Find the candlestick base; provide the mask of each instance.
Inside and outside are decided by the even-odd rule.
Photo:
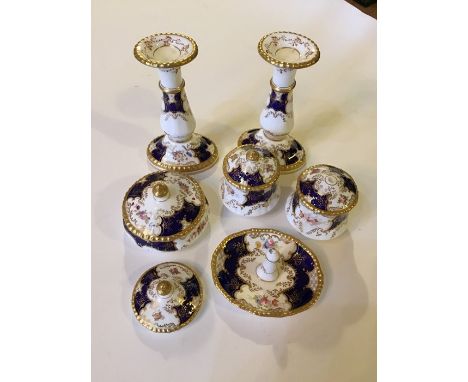
[[[253,129],[243,133],[238,140],[238,145],[251,144],[258,145],[267,149],[273,153],[277,159],[280,165],[279,168],[282,173],[288,173],[296,171],[305,164],[306,156],[305,151],[301,144],[289,135],[287,135],[284,139],[276,141],[270,139],[266,137],[263,129]]]
[[[209,139],[197,133],[194,133],[189,141],[180,143],[171,141],[167,135],[160,136],[151,141],[147,149],[147,156],[150,163],[156,168],[166,170],[185,173],[193,173],[206,170],[215,164],[218,157],[218,151],[216,145]]]

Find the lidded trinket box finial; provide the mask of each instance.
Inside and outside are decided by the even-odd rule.
[[[358,190],[353,178],[346,172],[334,166],[324,164],[320,164],[308,168],[302,172],[297,181],[296,189],[287,199],[285,210],[288,221],[297,231],[312,239],[321,240],[328,240],[337,237],[345,231],[348,214],[358,202]]]
[[[231,150],[225,157],[223,163],[223,170],[224,178],[221,184],[220,191],[223,204],[232,212],[245,216],[258,216],[266,213],[273,209],[279,200],[280,190],[276,183],[280,173],[278,162],[272,153],[266,149],[253,145],[244,145]]]
[[[195,240],[206,226],[208,222],[209,208],[207,200],[198,182],[189,176],[171,172],[155,172],[145,176],[132,185],[125,195],[122,206],[123,222],[126,230],[139,246],[146,246],[163,251],[171,251],[180,250]]]

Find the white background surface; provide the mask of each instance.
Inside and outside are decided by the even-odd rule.
[[[245,2],[187,1],[181,2],[96,0],[93,5],[92,88],[92,152],[93,158],[92,181],[92,373],[95,381],[179,381],[185,379],[195,381],[375,381],[376,235],[376,22],[342,0],[272,2],[266,1]],[[295,31],[311,37],[321,49],[321,59],[315,66],[297,71],[295,92],[295,125],[293,134],[307,149],[307,164],[326,163],[341,167],[353,176],[360,190],[360,202],[350,216],[349,232],[330,242],[311,241],[299,236],[286,221],[282,208],[298,173],[282,176],[279,181],[283,195],[274,211],[262,217],[248,219],[235,216],[224,209],[216,192],[221,175],[221,162],[206,173],[197,175],[211,205],[210,226],[192,247],[177,253],[162,253],[140,248],[125,237],[120,212],[123,195],[131,184],[150,170],[145,154],[147,143],[159,133],[160,93],[155,70],[140,64],[133,57],[133,46],[142,37],[163,30],[190,34],[199,44],[199,57],[182,69],[188,97],[197,122],[197,131],[208,136],[217,144],[221,158],[234,146],[241,132],[258,126],[258,118],[267,96],[272,68],[258,56],[256,48],[260,36],[275,30]],[[212,251],[227,234],[250,227],[271,227],[293,234],[305,242],[319,257],[325,276],[325,289],[317,305],[296,316],[280,319],[259,318],[230,305],[214,287],[209,267]],[[133,286],[139,275],[154,264],[170,260],[182,261],[196,269],[203,279],[206,301],[196,320],[181,331],[166,335],[153,334],[139,325],[131,313],[130,298]]]

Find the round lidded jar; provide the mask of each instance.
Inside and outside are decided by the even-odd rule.
[[[345,231],[348,214],[358,202],[358,190],[353,178],[346,172],[334,166],[324,164],[320,164],[308,168],[302,172],[297,181],[296,190],[287,199],[285,210],[288,221],[297,231],[312,239],[321,240],[327,240],[335,238]]]
[[[240,146],[229,152],[224,159],[223,166],[224,179],[221,184],[220,191],[223,204],[232,212],[245,216],[260,216],[272,210],[279,200],[280,190],[276,183],[280,173],[278,161],[271,152],[264,148],[250,144]]]
[[[139,246],[146,246],[163,251],[174,251],[182,249],[195,240],[207,225],[209,212],[208,202],[198,182],[189,176],[171,172],[153,172],[140,179],[132,185],[125,195],[122,206],[123,222],[126,230]]]

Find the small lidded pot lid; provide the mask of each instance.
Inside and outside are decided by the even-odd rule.
[[[253,145],[250,144],[237,147],[229,152],[224,158],[223,167],[224,178],[232,185],[237,188],[244,191],[260,191],[271,187],[276,181],[280,174],[279,165],[277,160],[269,150]]]
[[[134,238],[137,242],[150,243],[166,243],[183,238],[197,227],[205,216],[208,208],[206,198],[198,182],[189,176],[171,172],[164,171],[149,174],[140,179],[132,185],[125,195],[122,206],[123,221],[125,228]]]
[[[357,204],[358,198],[358,192],[357,187],[352,177],[344,171],[334,166],[323,164],[319,164],[308,168],[302,172],[297,181],[296,191],[302,203],[309,209],[316,213],[329,216],[334,216],[348,213]]]
[[[200,308],[203,298],[201,285],[200,281],[192,269],[183,264],[175,262],[166,262],[155,266],[147,270],[139,279],[134,288],[132,299],[132,307],[137,320],[145,327],[154,332],[163,333],[172,332],[181,328],[191,322]]]

